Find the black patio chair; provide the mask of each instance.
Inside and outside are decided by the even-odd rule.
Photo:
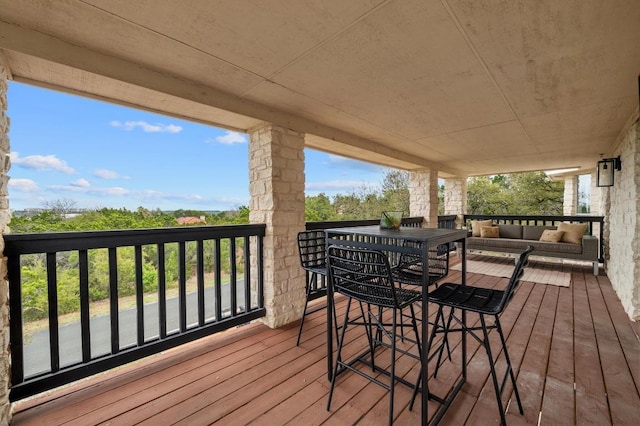
[[[421,255],[410,253],[401,253],[399,257],[398,262],[392,269],[392,275],[396,283],[414,286],[422,286],[423,272],[423,267]],[[428,286],[434,285],[437,287],[439,281],[448,275],[450,255],[449,244],[442,244],[428,251],[428,275],[427,280]],[[404,247],[420,248],[421,243],[412,241],[404,241]],[[451,360],[451,352],[446,336],[444,340],[449,358]]]
[[[299,329],[296,346],[299,345],[306,315],[311,313],[307,311],[309,301],[326,295],[326,285],[318,285],[318,276],[326,277],[327,273],[326,254],[326,239],[324,230],[300,231],[297,236],[299,256],[302,268],[307,272],[306,291],[306,296],[304,308]],[[336,312],[334,304],[333,311],[334,326],[336,324],[336,339],[338,334]]]
[[[347,308],[342,325],[327,406],[329,411],[333,393],[339,375],[343,372],[352,371],[389,391],[389,425],[393,419],[395,382],[400,381],[412,388],[414,384],[395,376],[395,367],[396,353],[399,352],[420,360],[420,345],[416,319],[413,303],[421,300],[421,292],[395,286],[388,258],[383,252],[331,246],[328,251],[329,279],[334,291],[348,297]],[[368,349],[348,360],[343,360],[342,355],[345,333],[352,326],[364,326],[368,342]],[[398,339],[397,328],[412,327],[418,354],[397,347],[396,343]],[[381,347],[390,349],[391,363],[388,371],[375,363],[376,350]],[[375,372],[381,372],[389,377],[389,383],[384,382],[356,366],[359,362],[369,367]],[[406,325],[397,321],[398,313],[406,308],[410,309],[411,324]],[[350,309],[353,299],[359,303],[360,313],[353,317]],[[383,318],[383,308],[392,310],[391,314]]]
[[[429,301],[438,305],[436,324],[431,333],[428,345],[428,351],[437,333],[448,333],[456,331],[466,331],[484,347],[487,354],[502,425],[506,425],[505,412],[502,401],[502,393],[510,377],[520,414],[523,415],[523,410],[514,373],[499,318],[512,299],[520,284],[530,253],[535,249],[530,245],[518,258],[508,284],[504,290],[490,289],[471,286],[464,286],[454,283],[443,283],[439,287],[429,294]],[[505,358],[506,368],[503,376],[499,384],[495,364],[495,358],[492,351],[488,334],[491,329],[497,329]],[[462,313],[478,313],[481,326],[470,327],[462,320],[463,316],[455,314],[457,309]],[[446,325],[442,327],[444,315],[444,306],[451,309]],[[441,344],[434,374],[435,377],[439,368],[443,348]],[[411,404],[412,408],[419,386],[419,382],[415,389]],[[494,318],[493,324],[487,324],[486,315]]]
[[[397,282],[403,284],[418,286],[422,285],[423,268],[421,256],[416,254],[406,253],[402,253],[399,258],[398,262],[392,269],[393,278]],[[429,250],[428,255],[429,264],[428,275],[428,285],[435,285],[449,273],[449,244],[442,244],[434,248]],[[409,247],[418,248],[420,243],[405,240],[404,245]]]

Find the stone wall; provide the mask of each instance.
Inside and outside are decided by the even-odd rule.
[[[438,175],[437,171],[423,170],[425,171],[413,171],[409,173],[410,217],[419,216],[424,216],[424,226],[429,227],[437,227],[438,223]]]
[[[619,152],[614,153],[621,156],[622,170],[615,172],[615,185],[608,188],[601,188],[601,201],[608,210],[607,221],[605,225],[605,238],[608,242],[608,263],[607,274],[626,311],[632,319],[640,320],[640,169],[640,122],[636,121],[623,138]]]
[[[464,225],[463,220],[464,215],[467,211],[467,178],[448,178],[444,180],[445,184],[444,203],[444,215],[457,215],[456,226],[458,229]]]
[[[297,233],[305,228],[304,205],[305,201],[304,190],[305,183],[304,170],[304,135],[281,127],[267,125],[250,132],[249,160],[250,174],[250,222],[255,223],[266,223],[266,235],[264,239],[264,257],[263,261],[265,306],[267,310],[266,325],[275,328],[294,321],[301,317],[305,298],[305,275],[300,265],[297,247]]]
[[[11,407],[8,397],[10,382],[10,369],[8,295],[7,266],[6,257],[2,256],[0,260],[0,424],[9,424],[11,415]],[[2,58],[0,52],[0,231],[3,235],[8,232],[8,224],[10,220],[10,214],[7,189],[10,160],[8,155],[10,151],[8,134],[9,130],[9,120],[6,114],[7,108],[7,84],[9,75],[8,70],[2,63]],[[4,240],[0,237],[0,252],[4,251]]]

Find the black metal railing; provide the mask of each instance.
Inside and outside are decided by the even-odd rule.
[[[10,299],[11,379],[10,399],[14,401],[60,386],[217,332],[243,324],[264,316],[262,255],[265,224],[129,230],[24,234],[6,234],[4,254],[7,258]],[[380,224],[378,219],[306,223],[307,230]],[[311,298],[317,298],[326,295],[326,282],[320,277]],[[456,216],[439,216],[439,227],[454,228]],[[69,308],[69,289],[62,285],[70,274],[75,285],[70,294],[77,308]],[[422,217],[403,218],[402,226],[419,227],[423,221]],[[32,306],[35,294],[46,302],[41,306]],[[40,267],[43,275],[35,278],[32,271]],[[102,297],[95,295],[97,287],[103,289]],[[70,311],[72,319],[66,322],[65,314]]]
[[[497,224],[513,224],[541,226],[557,226],[560,222],[579,223],[587,223],[588,225],[586,232],[590,235],[594,235],[594,225],[598,223],[599,251],[599,262],[604,263],[604,216],[590,216],[584,215],[568,216],[528,215],[494,215],[464,214],[464,222],[469,230],[468,221],[475,220],[486,220],[491,219]]]
[[[442,215],[438,216],[438,228],[449,229],[456,229],[456,220],[458,216],[456,215]]]
[[[263,243],[265,224],[132,230],[4,235],[10,294],[10,328],[12,368],[11,400],[17,400],[71,382],[220,331],[246,323],[265,315],[263,295]],[[72,322],[76,329],[62,322],[63,303],[77,303],[80,318]],[[33,319],[34,312],[43,317],[44,329],[34,334],[26,332],[27,319]],[[30,311],[29,301],[39,293],[45,293],[46,307]],[[75,277],[76,289],[62,293],[60,281],[70,273]],[[29,262],[45,269],[40,279],[22,276],[30,272]],[[124,288],[130,294],[131,308],[122,307]],[[106,300],[95,304],[95,293],[102,286]],[[27,353],[31,356],[42,356],[38,366],[25,361]],[[40,347],[34,347],[34,340],[44,342]],[[100,275],[95,272],[100,268],[107,273]],[[151,293],[145,290],[150,286],[155,289]],[[97,305],[101,305],[104,313],[100,314]],[[99,282],[98,275],[106,282]]]

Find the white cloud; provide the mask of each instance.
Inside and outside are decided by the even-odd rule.
[[[216,137],[215,140],[220,143],[230,145],[238,143],[246,143],[247,139],[246,135],[238,132],[231,131],[227,131],[224,135]]]
[[[121,187],[111,187],[109,188],[102,188],[95,192],[99,193],[113,196],[114,195],[118,196],[129,195],[133,192],[129,190]]]
[[[86,193],[88,192],[88,188],[71,184],[67,185],[51,185],[46,189],[51,191],[60,193],[64,192],[81,193]]]
[[[128,205],[131,209],[139,200],[139,205],[155,203],[157,207],[166,206],[170,208],[177,202],[181,205],[226,209],[248,204],[249,200],[245,199],[229,197],[208,197],[195,193],[173,193],[158,191],[153,189],[135,190],[122,187],[94,187],[85,179],[79,179],[66,185],[50,185],[45,189],[51,193],[79,200],[84,208],[91,208],[91,199],[99,200],[100,206],[111,205]],[[17,178],[12,181],[19,181]]]
[[[59,159],[54,155],[33,155],[22,158],[20,157],[18,152],[13,152],[9,154],[11,159],[12,164],[25,168],[41,171],[55,171],[67,174],[71,174],[75,173],[75,170],[67,165],[65,161]]]
[[[112,179],[125,178],[122,176],[117,172],[111,170],[103,169],[96,169],[94,172],[94,176],[104,179]]]
[[[68,185],[53,185],[48,187],[49,190],[60,193],[66,192],[77,193],[81,193],[100,196],[122,196],[135,194],[133,191],[119,187],[109,187],[105,188],[91,187],[87,181],[87,185],[82,185],[83,178]]]
[[[15,190],[25,192],[34,192],[40,190],[36,182],[30,179],[10,178],[8,184],[9,187]]]
[[[177,133],[181,132],[183,128],[180,126],[172,124],[151,124],[144,121],[130,121],[122,122],[114,120],[109,124],[114,127],[121,128],[127,131],[131,131],[137,128],[141,128],[144,132],[149,133]]]
[[[91,186],[89,182],[85,179],[82,179],[82,178],[70,183],[70,185],[83,188],[87,188]]]

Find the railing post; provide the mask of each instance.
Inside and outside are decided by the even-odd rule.
[[[47,267],[47,290],[49,303],[48,304],[49,341],[50,349],[50,364],[52,372],[57,372],[60,367],[60,346],[59,337],[58,314],[57,280],[56,273],[56,253],[47,253],[46,259]]]

